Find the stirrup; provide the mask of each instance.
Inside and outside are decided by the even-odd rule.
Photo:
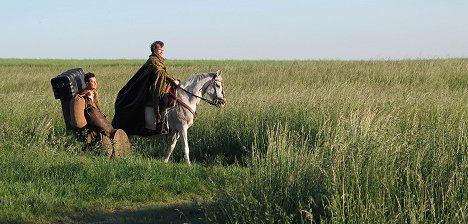
[[[156,124],[156,131],[157,133],[162,134],[164,135],[169,133],[167,128],[166,127],[165,123],[160,123],[162,122]]]

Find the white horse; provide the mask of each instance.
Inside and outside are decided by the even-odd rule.
[[[181,143],[184,148],[184,154],[186,162],[190,164],[187,130],[192,126],[196,116],[197,105],[203,100],[222,109],[225,105],[224,88],[220,70],[215,73],[209,73],[197,74],[177,88],[176,105],[168,110],[168,120],[169,128],[172,130],[169,135],[171,135],[172,142],[168,149],[164,161],[168,162],[179,138],[181,135]],[[156,130],[154,112],[152,107],[148,106],[145,109],[145,127],[152,130]],[[208,95],[210,99],[203,98],[204,93]]]

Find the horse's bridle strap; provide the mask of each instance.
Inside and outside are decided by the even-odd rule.
[[[216,103],[209,99],[207,99],[201,96],[199,96],[179,86],[177,88],[183,89],[182,90],[190,95],[200,99],[210,104],[211,105],[216,105]],[[213,78],[210,84],[210,85],[214,85],[214,82],[217,81],[221,82],[221,83],[224,87],[224,82],[221,80],[219,80],[214,77]],[[206,89],[210,86],[207,86],[205,90],[206,92]],[[214,88],[215,90],[216,92],[216,88]]]
[[[211,100],[204,98],[193,93],[179,86],[177,88],[181,89],[182,90],[188,94],[195,97],[200,99],[210,104],[211,105],[216,105],[216,103]],[[177,97],[175,95],[171,94],[176,100],[179,103],[193,114],[194,118],[195,119],[197,115],[195,111],[192,108]],[[224,82],[220,80],[213,78],[210,84],[211,85],[213,85],[215,81],[217,81],[221,82],[222,85],[224,85]],[[209,86],[205,87],[208,88],[208,87]],[[216,87],[215,90],[216,92]]]
[[[181,87],[177,87],[179,88],[190,95],[200,99],[210,104],[211,105],[215,105],[215,103],[214,102],[210,100],[197,95],[188,91]]]
[[[175,97],[176,101],[179,103],[193,114],[194,118],[195,120],[197,115],[196,113],[192,108],[181,100],[179,98]]]

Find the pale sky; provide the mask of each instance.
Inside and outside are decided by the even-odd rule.
[[[320,60],[331,59],[344,60],[367,59],[399,59],[468,57],[468,0],[316,0],[282,0],[237,0],[233,1],[211,0],[190,1],[186,0],[147,1],[133,0],[122,1],[116,0],[39,0],[35,1],[13,0],[0,0],[0,58],[102,59],[146,59],[150,53],[149,46],[154,40],[162,40],[165,44],[165,57],[169,59],[229,59]]]

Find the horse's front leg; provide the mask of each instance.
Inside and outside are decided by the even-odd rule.
[[[171,155],[176,145],[177,141],[179,138],[179,133],[178,131],[174,131],[173,135],[172,136],[172,142],[170,146],[169,147],[164,160],[167,163],[168,162]]]
[[[180,134],[181,134],[182,138],[182,143],[184,147],[184,153],[186,161],[190,166],[191,163],[189,157],[189,147],[188,143],[187,128],[183,128]]]

